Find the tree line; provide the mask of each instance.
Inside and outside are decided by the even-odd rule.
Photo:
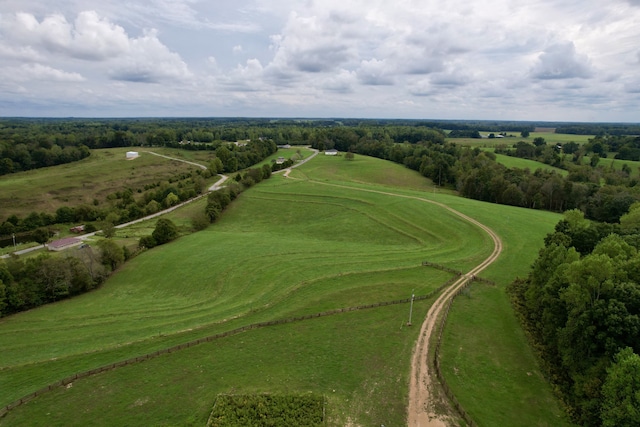
[[[583,210],[589,219],[616,223],[635,201],[640,200],[640,190],[637,176],[633,176],[629,167],[620,170],[567,163],[560,155],[557,147],[548,146],[543,140],[537,144],[517,143],[515,150],[519,150],[519,155],[541,158],[547,163],[568,168],[569,174],[564,176],[552,170],[538,169],[533,172],[528,169],[509,168],[497,162],[495,154],[478,148],[459,147],[454,143],[444,141],[444,134],[436,130],[423,134],[424,140],[413,143],[396,143],[389,139],[382,139],[371,133],[360,134],[351,129],[329,129],[315,134],[311,141],[313,147],[321,150],[334,148],[342,151],[367,155],[395,162],[417,171],[441,187],[445,185],[455,188],[462,196],[479,200],[508,205],[561,212],[576,208]]]
[[[68,163],[80,160],[89,156],[90,152],[89,148],[83,145],[67,145],[63,142],[58,142],[54,143],[46,139],[22,141],[18,139],[19,142],[11,140],[0,140],[0,175],[4,175],[12,173]]]
[[[580,210],[566,211],[565,217],[545,239],[545,244],[526,278],[515,281],[508,288],[515,308],[536,349],[540,354],[544,370],[565,404],[573,421],[586,426],[629,426],[638,424],[640,407],[640,299],[640,204],[636,203],[620,220],[620,224],[597,223],[585,219]]]
[[[24,260],[16,256],[0,263],[0,317],[29,309],[84,293],[99,287],[110,274],[142,250],[150,249],[176,239],[180,233],[178,227],[169,219],[161,218],[157,222],[151,235],[141,237],[135,251],[125,246],[119,247],[111,238],[116,234],[112,224],[103,223],[103,234],[106,238],[98,242],[96,248],[84,244],[76,248],[70,249],[57,256],[46,254]],[[233,182],[223,188],[208,195],[205,209],[191,219],[193,231],[201,230],[217,220],[225,209],[246,189],[272,176],[272,165],[266,164],[261,167],[249,169],[237,174]],[[60,220],[69,220],[63,215],[73,215],[74,211],[69,208],[61,208],[58,213]],[[120,195],[120,199],[126,199],[132,195],[128,191]],[[157,190],[160,200],[166,192]],[[167,198],[175,193],[169,192]],[[157,202],[153,198],[150,203]]]
[[[120,247],[110,239],[99,241],[97,249],[85,244],[73,249],[67,250],[63,256],[53,256],[49,254],[45,254],[25,259],[14,257],[0,263],[0,317],[29,309],[84,293],[96,288],[116,269],[130,257],[131,253],[127,247]]]

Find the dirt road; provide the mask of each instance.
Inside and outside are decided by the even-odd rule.
[[[437,381],[432,365],[429,360],[430,345],[434,344],[432,338],[437,321],[448,302],[462,286],[496,260],[502,251],[502,243],[500,239],[490,228],[471,218],[442,204],[436,203],[475,225],[487,232],[494,242],[494,249],[489,257],[462,277],[443,292],[430,308],[422,325],[420,333],[412,358],[412,367],[410,381],[408,416],[408,425],[414,427],[433,427],[447,426],[448,424],[445,416],[438,415],[434,409],[441,403],[437,400],[445,398],[442,393],[433,394],[434,381]]]
[[[446,288],[430,308],[422,325],[419,337],[412,356],[407,424],[412,427],[446,427],[448,424],[445,416],[439,415],[434,408],[441,406],[442,393],[436,394],[432,393],[433,381],[437,381],[428,357],[433,334],[435,330],[436,323],[447,303],[464,284],[482,271],[496,260],[502,251],[502,242],[496,233],[484,224],[442,203],[416,196],[401,195],[385,191],[361,189],[318,181],[316,182],[320,184],[388,195],[396,197],[418,200],[436,205],[445,209],[485,231],[493,241],[495,247],[489,257],[450,286]]]

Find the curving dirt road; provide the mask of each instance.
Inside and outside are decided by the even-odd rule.
[[[429,355],[430,347],[437,320],[449,301],[462,286],[496,260],[502,251],[502,243],[499,237],[488,227],[474,219],[440,203],[430,202],[441,206],[469,222],[484,230],[492,239],[494,243],[494,249],[490,256],[445,290],[431,306],[422,325],[419,337],[413,352],[410,382],[408,414],[408,426],[425,427],[447,426],[446,418],[435,413],[435,405],[440,402],[433,392],[433,381],[437,381],[434,376],[433,367],[429,362]]]
[[[441,404],[440,398],[432,393],[433,381],[437,381],[428,358],[431,343],[437,320],[449,301],[464,284],[482,271],[496,260],[502,251],[503,247],[501,240],[495,232],[485,225],[474,219],[442,203],[420,197],[403,195],[382,191],[355,188],[337,184],[333,184],[317,181],[320,184],[388,195],[398,197],[419,200],[439,206],[482,229],[490,236],[494,243],[494,248],[491,254],[481,263],[472,269],[449,287],[444,290],[430,308],[425,319],[422,324],[419,337],[413,352],[411,369],[407,425],[413,427],[444,427],[448,425],[446,417],[437,413],[435,408]]]

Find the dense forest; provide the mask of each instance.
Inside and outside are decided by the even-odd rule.
[[[516,281],[509,287],[512,298],[525,327],[541,357],[545,371],[566,405],[569,413],[575,421],[584,426],[638,426],[640,405],[640,285],[640,204],[635,203],[629,212],[620,218],[620,224],[598,223],[587,221],[580,210],[566,211],[565,217],[545,239],[545,244],[526,279]]]

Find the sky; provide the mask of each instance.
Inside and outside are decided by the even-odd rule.
[[[0,116],[75,117],[320,117],[618,122],[640,122],[640,0],[297,0],[0,0]]]

